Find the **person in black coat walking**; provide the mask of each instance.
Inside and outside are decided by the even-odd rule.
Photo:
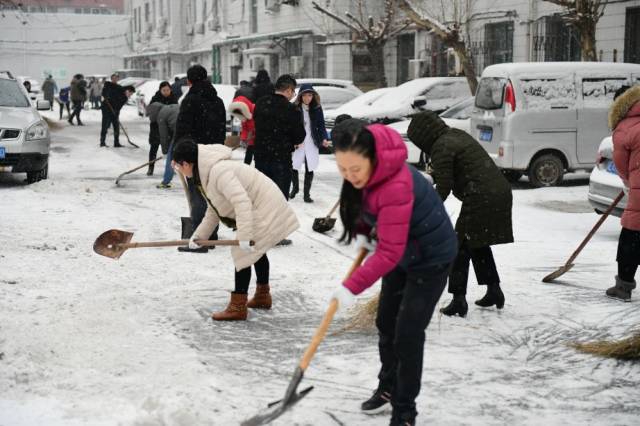
[[[240,97],[238,96],[243,96],[250,100],[253,103],[255,103],[254,92],[254,90],[250,82],[245,80],[241,80],[243,81],[240,81],[240,86],[236,91],[234,95],[234,99]]]
[[[254,118],[256,131],[254,147],[255,165],[261,172],[269,177],[276,183],[283,193],[285,198],[289,199],[289,190],[291,183],[292,153],[297,145],[301,144],[305,140],[306,133],[303,122],[301,110],[289,101],[295,96],[296,81],[291,75],[283,75],[277,79],[274,94],[265,96],[259,99],[254,110]]]
[[[159,86],[159,90],[154,95],[149,103],[149,105],[156,102],[165,105],[176,104],[179,102],[172,93],[170,84],[166,81],[162,81]],[[153,161],[156,157],[160,143],[160,135],[157,120],[148,113],[150,120],[149,145],[150,145],[149,156],[149,162]],[[150,163],[148,167],[147,176],[152,176],[154,171],[154,163]],[[162,153],[166,154],[164,148]]]
[[[272,95],[276,89],[275,88],[270,79],[268,72],[265,70],[259,70],[254,81],[253,94],[253,99],[254,103],[258,101],[261,98],[268,95]]]
[[[442,314],[465,316],[468,308],[465,296],[469,271],[469,265],[472,261],[478,284],[487,286],[486,296],[475,302],[477,306],[486,307],[495,306],[499,309],[503,309],[505,298],[500,286],[500,279],[490,245],[513,243],[512,218],[512,194],[510,184],[481,145],[471,136],[464,131],[449,128],[435,112],[425,111],[413,117],[407,131],[408,138],[429,156],[435,188],[444,202],[450,193],[463,202],[455,227],[460,247],[449,278],[449,293],[453,294],[453,299],[449,305],[441,310]]]
[[[112,74],[110,82],[105,82],[102,93],[103,102],[101,106],[102,118],[102,124],[100,136],[100,147],[107,147],[105,142],[107,133],[110,126],[113,125],[114,139],[114,147],[123,147],[119,142],[119,114],[121,109],[126,103],[129,97],[135,92],[135,88],[132,86],[121,87],[118,83],[118,74]]]
[[[182,88],[185,84],[184,80],[178,77],[174,77],[174,82],[171,86],[172,92],[176,98],[176,99],[180,99],[183,93]]]
[[[197,64],[190,67],[187,72],[187,81],[190,88],[182,102],[177,120],[174,140],[178,142],[185,138],[191,138],[198,144],[223,144],[226,137],[226,112],[223,101],[217,96],[217,92],[209,80],[206,69]],[[192,178],[188,178],[187,182],[190,195],[192,208],[191,212],[192,226],[189,237],[202,221],[207,209],[207,203],[195,185]],[[203,253],[208,251],[207,247],[192,249],[188,247],[179,247],[178,251]],[[217,239],[217,226],[210,239]]]

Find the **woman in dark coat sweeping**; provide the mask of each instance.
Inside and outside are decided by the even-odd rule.
[[[171,85],[166,81],[162,81],[159,86],[159,90],[154,95],[148,105],[157,102],[166,105],[177,104],[178,102],[171,89]],[[158,124],[156,120],[156,116],[149,115],[150,123],[149,142],[150,146],[149,155],[149,161],[155,160],[160,144],[160,137]],[[147,175],[149,176],[153,175],[154,169],[154,163],[148,165]]]
[[[502,309],[505,300],[500,285],[500,280],[490,246],[513,242],[511,213],[512,207],[512,195],[510,185],[502,173],[479,143],[466,132],[448,127],[435,112],[425,111],[415,116],[410,124],[407,134],[410,140],[430,157],[433,178],[438,193],[444,202],[451,192],[463,203],[455,228],[459,245],[458,254],[449,277],[449,293],[453,293],[453,301],[440,311],[444,314],[465,316],[468,308],[465,296],[469,270],[469,261],[473,263],[478,284],[487,286],[486,296],[475,302],[477,306],[488,307],[495,305],[498,309]]]

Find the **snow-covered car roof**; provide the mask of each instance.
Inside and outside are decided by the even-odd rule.
[[[617,63],[605,62],[519,62],[517,63],[507,63],[497,64],[486,67],[482,73],[482,77],[503,77],[516,76],[526,74],[538,74],[548,73],[552,74],[567,73],[567,71],[575,72],[579,74],[587,72],[590,74],[595,73],[606,75],[610,75],[617,72],[624,73],[640,72],[640,64]]]
[[[310,84],[315,87],[316,86],[329,86],[343,88],[351,91],[359,95],[363,93],[360,89],[355,86],[352,81],[348,80],[336,79],[314,78],[301,78],[296,80],[298,87],[303,84]]]
[[[345,114],[354,115],[361,108],[369,106],[392,88],[380,88],[371,90],[357,97],[337,108],[332,110],[325,110],[325,118],[331,118],[335,119],[338,115]]]

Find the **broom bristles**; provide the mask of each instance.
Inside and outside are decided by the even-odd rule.
[[[636,360],[640,359],[640,331],[636,331],[631,337],[616,341],[604,341],[581,343],[576,343],[572,344],[573,347],[583,352],[604,357],[608,357],[626,360]]]
[[[357,304],[352,310],[352,315],[347,324],[342,331],[370,331],[375,328],[375,322],[379,301],[379,293],[365,302]]]
[[[42,117],[49,127],[50,130],[59,130],[64,127],[62,124],[47,117]]]

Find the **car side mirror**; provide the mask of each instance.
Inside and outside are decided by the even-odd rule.
[[[418,96],[414,98],[412,105],[413,108],[416,109],[424,107],[427,103],[427,100],[425,96]]]
[[[37,110],[40,111],[49,110],[51,109],[51,105],[50,101],[46,100],[37,100],[36,105]]]

